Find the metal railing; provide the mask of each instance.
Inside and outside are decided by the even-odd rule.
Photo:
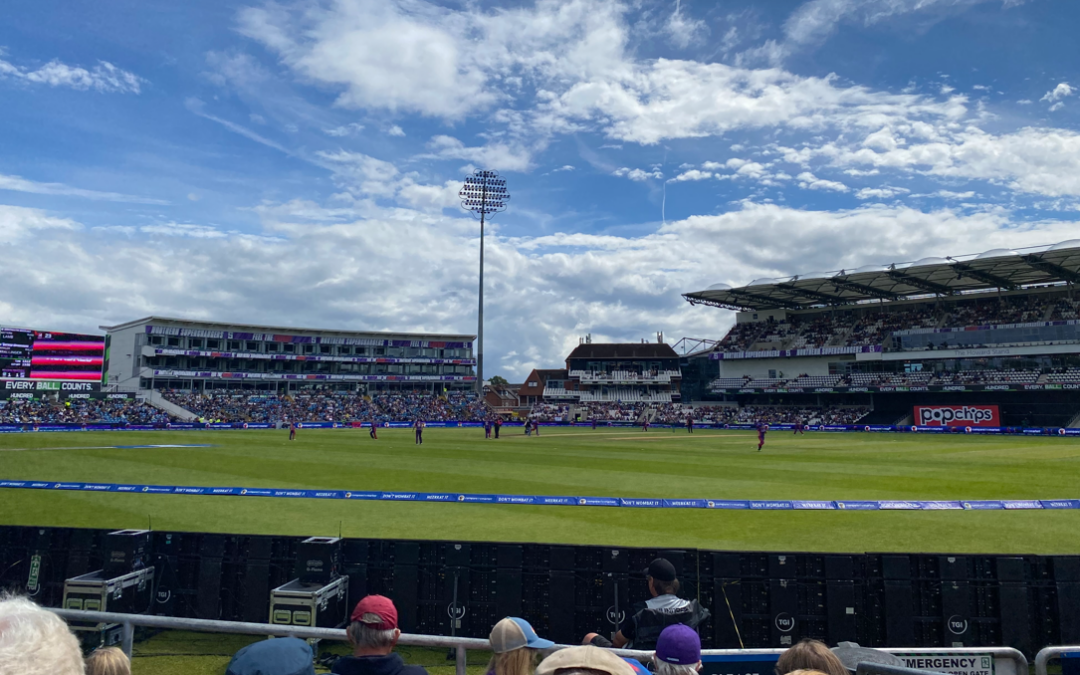
[[[1035,671],[1036,675],[1047,675],[1047,668],[1049,660],[1057,658],[1066,653],[1080,653],[1080,646],[1048,646],[1039,651],[1036,655],[1035,660]]]
[[[282,637],[289,636],[305,639],[347,641],[346,630],[338,629],[173,617],[47,608],[66,620],[103,624],[121,625],[121,647],[128,656],[132,654],[135,626],[202,632]],[[1019,650],[1005,647],[951,647],[947,648],[880,648],[887,653],[933,655],[980,654],[994,657],[996,665],[1004,661],[1012,666],[1012,672],[999,667],[995,668],[995,675],[1028,675],[1028,660]],[[466,655],[468,650],[491,651],[488,639],[412,634],[402,633],[398,645],[455,649],[456,675],[466,675]],[[726,656],[730,657],[781,654],[786,649],[766,648],[701,650],[702,656]],[[1080,647],[1048,647],[1040,652],[1036,660],[1036,675],[1046,675],[1046,660],[1063,652],[1080,651]],[[650,661],[654,652],[628,649],[611,649],[618,655],[637,659],[643,662]],[[554,649],[564,648],[573,645],[556,645]],[[1039,671],[1040,658],[1043,667]],[[1052,652],[1045,657],[1044,652]]]

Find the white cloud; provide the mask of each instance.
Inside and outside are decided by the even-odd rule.
[[[631,169],[627,167],[622,167],[613,171],[612,175],[622,177],[626,177],[633,181],[640,182],[646,181],[650,179],[663,179],[663,173],[659,171],[646,171],[639,168]]]
[[[842,183],[825,179],[820,179],[810,172],[802,172],[795,177],[799,182],[799,187],[803,189],[818,190],[823,190],[841,192],[849,192],[848,186]]]
[[[671,179],[671,182],[694,181],[698,181],[708,179],[713,176],[712,172],[706,171],[701,171],[696,169],[692,169],[682,173]]]
[[[837,167],[868,167],[918,171],[931,176],[976,179],[999,183],[1017,191],[1053,196],[1080,194],[1080,134],[1064,129],[1027,128],[1008,134],[994,135],[968,125],[959,131],[942,130],[941,135],[927,142],[908,143],[903,146],[879,151],[868,147],[854,148],[831,143],[807,150],[805,159],[822,158]]]
[[[902,194],[908,193],[909,189],[889,186],[885,186],[878,188],[864,188],[860,189],[855,192],[855,197],[860,200],[879,199],[889,199]]]
[[[472,220],[395,208],[372,212],[368,218],[309,202],[294,202],[256,207],[268,237],[224,232],[210,225],[164,223],[144,226],[147,231],[85,230],[76,222],[32,209],[0,206],[0,241],[34,241],[5,262],[7,297],[20,298],[5,320],[18,324],[82,330],[155,312],[205,319],[379,330],[473,331],[478,228]],[[686,304],[679,294],[717,283],[743,284],[753,279],[916,259],[928,255],[954,254],[1067,240],[1075,235],[1075,223],[1012,221],[1002,212],[968,214],[947,209],[925,212],[901,206],[877,206],[828,212],[746,203],[726,214],[688,217],[636,237],[559,232],[539,237],[508,238],[492,233],[487,240],[487,277],[497,290],[488,296],[487,348],[490,358],[518,377],[533,367],[559,364],[583,332],[631,341],[661,329],[668,335],[720,336],[730,321],[730,313]],[[551,297],[559,298],[559,312],[549,312]],[[48,231],[63,232],[64,236],[41,236]]]
[[[17,176],[0,174],[0,190],[8,190],[36,194],[59,196],[69,196],[104,201],[164,205],[170,203],[165,200],[144,197],[119,193],[98,191],[72,187],[61,183],[45,183],[33,181]]]
[[[665,30],[674,45],[682,50],[693,44],[701,42],[707,35],[709,31],[704,21],[695,19],[691,19],[684,15],[681,5],[681,0],[676,0],[676,5],[674,11],[665,25]]]
[[[205,239],[220,239],[230,236],[216,228],[202,225],[171,222],[163,222],[139,227],[139,231],[149,234],[171,237],[185,237]]]
[[[811,0],[798,8],[784,24],[785,36],[789,42],[799,46],[813,46],[823,42],[834,33],[842,23],[853,23],[869,26],[909,14],[921,14],[923,18],[940,18],[978,4],[993,0]],[[1002,4],[1006,7],[1021,3],[1025,0],[1006,0]]]
[[[457,159],[470,161],[486,169],[512,171],[527,171],[531,165],[531,153],[524,147],[501,142],[492,142],[483,146],[469,147],[456,138],[444,135],[439,135],[432,138],[429,147],[433,153],[424,156],[445,159]]]
[[[392,2],[384,0],[359,0],[330,5],[302,2],[289,6],[273,4],[243,9],[239,14],[240,31],[278,53],[282,61],[304,79],[341,89],[337,104],[357,108],[379,108],[415,112],[429,116],[458,119],[473,111],[486,109],[510,97],[498,85],[518,82],[523,74],[547,78],[568,76],[605,69],[620,59],[626,32],[620,20],[625,8],[613,1],[602,2],[541,0],[534,6],[486,12],[471,7],[457,11],[422,2]]]
[[[934,194],[940,198],[947,199],[960,200],[973,198],[975,195],[974,191],[957,192],[948,190],[939,190]]]
[[[147,81],[130,72],[121,69],[106,61],[99,61],[97,65],[90,69],[67,65],[55,59],[36,69],[24,66],[16,65],[6,60],[0,59],[0,78],[9,77],[27,83],[48,85],[54,87],[67,87],[81,91],[92,90],[104,93],[140,93],[142,85]]]
[[[63,230],[72,231],[79,230],[82,226],[78,223],[69,219],[50,216],[41,210],[15,206],[0,205],[0,243],[9,244],[23,240],[29,236],[36,235],[45,230]]]
[[[387,134],[394,137],[403,137],[406,135],[404,131],[399,125],[393,125],[387,130]]]
[[[1061,82],[1052,90],[1047,92],[1040,100],[1040,101],[1053,103],[1070,96],[1075,93],[1075,89],[1065,82]]]
[[[334,137],[345,137],[357,134],[364,129],[364,125],[356,123],[349,123],[349,124],[323,130],[328,135]]]

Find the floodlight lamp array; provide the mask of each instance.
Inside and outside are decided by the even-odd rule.
[[[463,208],[477,215],[488,215],[504,211],[507,207],[507,200],[511,197],[506,184],[506,180],[499,177],[497,172],[488,170],[479,170],[464,179],[464,184],[459,194]]]

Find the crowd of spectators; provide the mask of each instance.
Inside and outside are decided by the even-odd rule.
[[[553,641],[540,637],[525,618],[503,617],[491,630],[487,642],[492,655],[484,671],[489,675],[698,675],[702,670],[701,628],[711,617],[696,601],[679,598],[680,586],[673,574],[670,582],[653,575],[661,563],[674,569],[664,558],[652,562],[645,578],[652,599],[623,620],[612,641],[592,632],[577,646],[558,648]],[[316,675],[316,661],[335,675],[427,675],[426,667],[408,664],[397,648],[401,635],[397,608],[392,600],[379,594],[364,596],[350,612],[346,632],[350,652],[342,657],[318,652],[306,641],[293,637],[254,641],[238,650],[225,668],[225,675]],[[62,618],[25,597],[2,595],[0,603],[0,672],[24,675],[131,675],[132,660],[118,647],[98,647],[84,658],[78,639]],[[875,663],[902,667],[902,660],[889,654],[845,643],[833,650],[817,640],[804,639],[781,653],[774,669],[776,675],[850,675],[858,663],[873,659]],[[633,648],[643,655],[638,658],[621,657],[608,647]]]
[[[350,422],[354,421],[401,422],[421,419],[427,421],[480,421],[490,418],[492,414],[487,406],[475,394],[454,392],[443,395],[412,393],[377,394],[370,396],[346,392],[317,391],[287,395],[263,394],[241,394],[226,392],[196,392],[172,390],[162,392],[167,400],[191,412],[201,421],[265,423],[320,421]]]
[[[764,321],[735,324],[719,343],[717,349],[726,352],[832,347],[849,347],[887,344],[891,335],[898,330],[921,328],[949,328],[1077,319],[1080,315],[1080,301],[1061,297],[1042,297],[1033,295],[1012,298],[968,300],[964,302],[938,305],[922,304],[899,310],[825,310],[817,314],[791,316],[785,321],[777,321],[771,317]]]
[[[67,399],[63,400],[41,399],[0,399],[0,424],[117,424],[148,425],[163,424],[177,420],[158,408],[137,399]]]

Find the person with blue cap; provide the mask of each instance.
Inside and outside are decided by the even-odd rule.
[[[226,675],[314,675],[313,652],[310,646],[304,641],[294,637],[286,637],[263,640],[244,647],[235,654],[227,667]]]
[[[555,646],[552,641],[540,638],[528,622],[518,617],[507,617],[497,622],[489,637],[493,655],[487,671],[487,675],[532,675],[535,669],[537,656],[540,651]]]

